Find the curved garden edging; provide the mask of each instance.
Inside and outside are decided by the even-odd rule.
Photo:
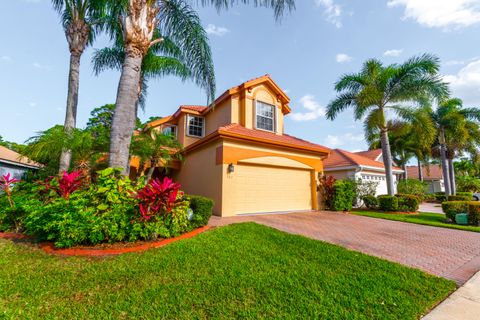
[[[55,248],[52,242],[43,242],[38,245],[45,253],[64,256],[96,257],[111,256],[127,253],[138,252],[145,251],[152,248],[158,248],[183,239],[191,238],[210,229],[210,226],[205,226],[173,238],[163,239],[130,247],[120,248],[96,249],[94,247],[90,248],[69,248],[63,249]],[[0,233],[0,239],[9,239],[13,240],[30,239],[32,238],[24,234],[12,233]]]

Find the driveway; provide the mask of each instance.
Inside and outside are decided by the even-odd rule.
[[[441,204],[437,203],[425,203],[425,202],[420,204],[419,209],[418,211],[421,212],[434,213],[443,214],[443,210],[442,209]]]
[[[294,234],[297,234],[339,245],[351,249],[423,270],[430,273],[455,281],[460,285],[464,283],[480,269],[480,233],[471,232],[392,221],[332,212],[298,212],[296,213],[256,215],[226,218],[212,217],[209,224],[213,226],[220,226],[235,223],[251,221]]]

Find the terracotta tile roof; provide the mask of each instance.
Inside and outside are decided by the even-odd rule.
[[[258,130],[249,129],[242,126],[238,124],[230,124],[223,127],[218,128],[218,133],[226,133],[235,135],[240,137],[247,138],[252,138],[256,140],[264,140],[265,142],[269,142],[283,145],[295,148],[309,149],[315,151],[329,153],[330,149],[324,146],[317,144],[291,136],[286,134],[278,135],[274,133]]]
[[[206,110],[207,108],[206,106],[194,105],[181,105],[179,108],[183,110],[189,110],[193,111],[202,112]]]
[[[443,174],[442,169],[440,165],[429,165],[428,167],[423,165],[422,170],[423,176],[425,180],[439,180],[443,179]],[[408,178],[414,179],[418,179],[418,167],[416,166],[408,166],[407,169],[407,174]]]
[[[372,160],[379,161],[380,161],[381,163],[382,159],[378,157],[380,157],[382,153],[382,150],[380,149],[376,149],[372,150],[369,150],[365,151],[355,152],[355,154],[360,155],[364,157],[368,158]]]
[[[332,169],[345,167],[358,166],[366,166],[384,169],[384,165],[383,162],[376,161],[364,156],[357,153],[354,153],[339,149],[333,149],[329,157],[324,161],[324,165],[325,169]],[[402,170],[399,168],[394,166],[393,169],[398,170]]]
[[[40,164],[29,159],[23,156],[18,153],[3,146],[0,146],[0,163],[2,160],[14,163],[20,165],[32,167],[41,167],[41,164]]]

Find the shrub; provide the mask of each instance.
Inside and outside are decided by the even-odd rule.
[[[464,196],[469,197],[469,200],[472,200],[473,196],[473,192],[456,192],[456,195],[459,196]]]
[[[397,211],[398,209],[398,198],[394,196],[382,195],[378,197],[379,207],[381,210],[386,211]]]
[[[356,192],[356,197],[354,205],[360,205],[364,198],[368,196],[371,197],[375,197],[376,191],[379,184],[379,182],[375,181],[363,180],[359,178],[356,182],[356,187],[355,194]]]
[[[458,191],[463,192],[480,192],[480,179],[470,176],[458,176],[456,179],[456,183]]]
[[[378,199],[374,196],[370,195],[368,195],[362,198],[362,199],[365,206],[369,209],[377,209],[379,204],[379,203]]]
[[[442,205],[442,209],[445,214],[447,218],[454,222],[455,222],[455,215],[461,213],[467,213],[468,211],[468,206],[470,202],[466,201],[449,201],[447,202],[443,202]]]
[[[144,219],[149,220],[155,215],[161,214],[170,213],[178,199],[183,197],[183,193],[179,193],[180,186],[178,183],[174,183],[172,179],[165,177],[163,181],[156,179],[152,179],[145,187],[138,191],[136,197],[139,201],[140,213]]]
[[[418,211],[419,207],[421,201],[419,197],[415,195],[405,194],[397,194],[396,196],[398,200],[398,211],[409,212],[414,212]]]
[[[193,215],[190,221],[191,226],[194,228],[201,227],[207,225],[209,220],[212,215],[213,205],[214,207],[214,201],[208,198],[200,196],[196,196],[192,195],[187,197],[190,199],[190,207],[193,212]]]
[[[470,196],[453,195],[447,197],[447,201],[471,201],[473,196],[474,195]]]
[[[322,176],[320,179],[319,190],[321,194],[321,198],[323,202],[324,207],[328,209],[331,209],[332,207],[334,195],[334,185],[336,181],[336,179],[332,176]]]
[[[408,179],[406,180],[402,180],[398,181],[397,188],[397,192],[400,194],[408,194],[418,196],[422,201],[427,191],[427,185],[426,183],[416,179]]]
[[[436,192],[434,195],[436,200],[442,202],[447,201],[446,195],[445,192]]]
[[[468,207],[468,222],[470,225],[479,226],[480,224],[480,203],[471,202]]]
[[[334,185],[334,193],[332,205],[331,210],[338,211],[348,211],[352,209],[353,203],[356,197],[356,192],[355,194],[356,186],[355,181],[351,180],[337,180]]]

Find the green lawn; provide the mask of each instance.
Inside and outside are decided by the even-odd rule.
[[[467,231],[480,232],[480,226],[466,226],[453,224],[445,222],[447,219],[444,214],[430,213],[420,213],[416,215],[408,214],[395,214],[372,211],[362,211],[351,211],[352,214],[371,217],[397,221],[440,227],[447,228],[463,230]]]
[[[211,230],[194,238],[180,241],[159,249],[105,259],[63,258],[47,255],[38,249],[0,239],[0,318],[35,319],[41,318],[140,319],[165,318],[169,319],[244,318],[300,318],[357,319],[416,319],[455,289],[455,283],[413,269],[321,242],[285,233],[253,223],[245,223]]]

